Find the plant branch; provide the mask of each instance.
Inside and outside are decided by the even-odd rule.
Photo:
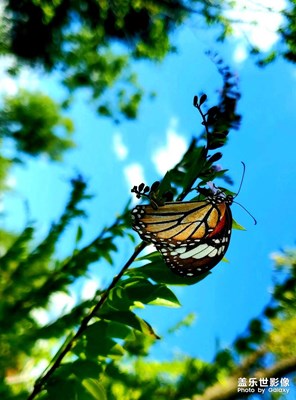
[[[112,281],[108,287],[103,293],[100,299],[96,305],[92,309],[89,313],[82,321],[79,328],[76,333],[76,334],[72,336],[67,343],[65,342],[57,353],[53,360],[54,360],[50,368],[45,372],[41,376],[36,382],[33,389],[32,393],[29,395],[28,400],[32,400],[41,392],[51,376],[61,364],[62,361],[67,354],[74,346],[76,342],[82,334],[87,328],[90,321],[96,314],[103,305],[107,299],[110,292],[116,285],[123,275],[141,251],[145,248],[147,244],[143,240],[136,248],[134,252],[130,258],[123,267],[119,273],[119,274],[114,277]]]
[[[251,394],[247,392],[238,392],[238,377],[240,377],[236,375],[227,379],[222,383],[218,383],[209,388],[201,395],[194,395],[191,400],[231,400],[240,399],[246,397]],[[263,377],[266,378],[278,377],[282,377],[296,370],[296,356],[288,358],[279,361],[269,368],[265,368],[261,369],[256,372],[252,373],[252,377],[259,379]],[[241,370],[239,367],[239,373]]]
[[[204,125],[206,133],[206,146],[205,148],[206,152],[205,156],[207,156],[208,150],[209,134],[210,136],[208,124],[206,118],[206,114],[204,114],[201,108],[201,104],[198,103],[198,101],[195,105],[195,106],[199,112],[202,118],[202,125]]]

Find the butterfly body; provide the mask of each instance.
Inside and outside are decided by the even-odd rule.
[[[150,205],[139,205],[132,211],[133,229],[137,231],[142,240],[155,245],[158,251],[160,251],[166,263],[172,271],[179,275],[189,277],[194,277],[209,271],[222,259],[228,248],[231,235],[232,217],[230,206],[233,200],[233,196],[225,196],[223,193],[219,192],[208,197],[203,201],[167,202],[155,209]]]

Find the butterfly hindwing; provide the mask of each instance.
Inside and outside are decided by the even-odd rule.
[[[156,248],[161,252],[167,265],[171,268],[172,271],[182,276],[197,276],[206,272],[213,268],[224,256],[228,248],[231,234],[231,230],[226,231],[224,229],[216,238],[206,238],[196,242],[190,242],[186,241],[182,245],[171,242],[171,246],[167,246],[156,244]]]

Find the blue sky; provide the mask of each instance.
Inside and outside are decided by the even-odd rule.
[[[259,314],[270,298],[272,279],[272,265],[271,254],[283,248],[295,246],[295,231],[296,221],[294,209],[296,190],[293,180],[295,176],[296,71],[294,66],[280,60],[263,69],[259,69],[252,58],[247,58],[246,45],[240,30],[227,44],[215,44],[213,33],[197,29],[192,20],[173,36],[179,50],[177,54],[170,55],[162,64],[140,63],[136,66],[141,81],[147,90],[157,90],[156,100],[145,100],[140,109],[139,118],[134,122],[126,121],[116,126],[107,120],[96,117],[93,107],[86,102],[87,94],[82,92],[69,113],[74,120],[77,148],[67,154],[63,165],[53,165],[45,159],[29,160],[25,167],[15,167],[10,178],[15,190],[5,198],[3,207],[7,212],[3,227],[23,228],[28,217],[24,214],[24,199],[28,199],[31,219],[35,219],[39,235],[45,234],[51,221],[58,218],[64,208],[69,188],[68,181],[78,170],[88,179],[90,192],[96,196],[86,205],[89,217],[84,227],[84,244],[91,240],[104,226],[112,223],[117,213],[121,212],[130,196],[130,188],[143,180],[148,184],[162,177],[166,170],[179,160],[192,136],[201,134],[200,117],[192,105],[193,95],[207,92],[209,106],[215,105],[222,82],[214,64],[204,53],[209,48],[218,52],[239,76],[239,85],[242,95],[238,106],[243,118],[240,130],[231,132],[228,145],[224,148],[221,163],[235,181],[232,191],[238,188],[242,173],[241,160],[246,163],[246,173],[242,189],[237,201],[246,207],[259,222],[255,227],[251,218],[237,205],[232,205],[233,217],[246,227],[246,231],[234,231],[227,255],[228,263],[221,262],[207,279],[196,285],[173,288],[182,304],[181,309],[149,308],[141,313],[164,338],[155,347],[153,355],[163,359],[178,354],[189,354],[210,361],[218,347],[230,346],[236,336],[244,331],[249,320]],[[134,250],[128,241],[119,242],[120,252],[116,257],[115,269],[100,264],[92,266],[89,281],[77,283],[71,298],[63,294],[56,296],[52,303],[55,309],[66,304],[70,307],[77,299],[78,288],[82,297],[99,286],[105,286],[108,281],[122,266]],[[39,77],[28,74],[20,84],[40,87],[58,99],[63,93],[52,78],[40,81]],[[164,336],[167,330],[189,312],[197,313],[196,323],[190,328],[185,328],[174,335]],[[73,225],[59,251],[59,255],[66,255],[74,247],[75,229]],[[248,32],[250,39],[260,38],[262,47],[267,50],[276,39],[267,35],[264,43],[262,31]],[[47,316],[38,314],[45,322]],[[268,24],[268,33],[273,32]]]

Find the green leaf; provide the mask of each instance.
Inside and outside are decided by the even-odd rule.
[[[107,400],[107,397],[103,386],[98,380],[89,378],[90,379],[84,379],[82,382],[82,384],[90,395],[91,395],[91,398],[98,400]]]
[[[159,260],[161,256],[160,255],[158,251],[154,251],[154,252],[147,254],[146,254],[142,256],[137,258],[136,261],[148,260],[151,261],[155,260]]]
[[[180,302],[174,294],[168,287],[164,285],[159,285],[161,286],[157,286],[153,292],[153,296],[156,298],[148,303],[154,305],[170,307],[177,307],[181,306]]]
[[[73,399],[88,400],[92,400],[92,398],[88,396],[84,388],[81,383],[77,379],[73,377],[66,379],[64,379],[58,375],[58,372],[53,379],[50,379],[46,387],[47,391],[46,395],[41,398],[47,400],[58,400],[56,399],[63,400]]]
[[[161,183],[158,189],[159,199],[165,193],[170,191],[173,192],[174,192],[174,190],[171,185],[172,181],[173,183],[173,179],[174,173],[173,175],[172,171],[167,171],[161,182]]]
[[[92,360],[96,360],[99,356],[113,358],[119,358],[124,355],[124,350],[113,338],[118,338],[123,339],[130,333],[130,328],[126,327],[125,325],[116,323],[111,321],[97,321],[88,327],[84,334],[82,339],[76,345],[73,350],[74,353],[80,356],[84,354],[87,359]]]
[[[190,164],[182,181],[182,185],[184,189],[186,189],[191,188],[194,183],[196,180],[200,175],[204,168],[206,163],[204,152],[204,148],[200,147],[199,148],[195,148],[194,155],[194,157],[190,157]]]
[[[124,282],[124,286],[128,296],[131,300],[135,301],[139,301],[145,304],[151,304],[164,305],[172,307],[177,307],[181,305],[178,300],[171,290],[163,284],[155,284],[151,283],[148,279],[144,278],[130,278]]]
[[[127,233],[127,237],[129,237],[129,238],[133,244],[136,242],[135,236],[133,234],[129,233]]]
[[[121,323],[116,322],[116,320],[112,321],[111,318],[109,321],[105,320],[101,320],[96,322],[89,327],[88,330],[88,339],[92,340],[92,339],[96,340],[99,336],[101,338],[106,337],[123,339],[130,333],[130,329],[126,326]]]
[[[81,225],[79,225],[77,229],[75,242],[76,242],[77,245],[80,241],[82,237],[83,233],[83,231]]]
[[[197,277],[182,277],[174,274],[164,262],[160,254],[157,252],[147,256],[142,257],[141,260],[146,259],[150,259],[150,256],[153,261],[143,266],[135,268],[130,268],[127,272],[128,275],[132,277],[143,277],[151,279],[156,282],[161,283],[168,285],[190,285],[198,283],[212,272],[208,272]]]
[[[74,143],[70,138],[69,134],[73,131],[73,122],[68,118],[61,115],[61,106],[52,99],[39,91],[34,92],[22,89],[16,95],[10,96],[6,96],[4,100],[5,105],[0,113],[1,129],[1,133],[15,141],[15,146],[20,152],[35,156],[42,154],[46,154],[51,159],[57,161],[61,160],[64,152],[69,149],[74,147]],[[55,133],[58,129],[59,134]]]
[[[69,365],[70,370],[81,380],[85,379],[86,378],[97,378],[103,371],[102,365],[99,363],[95,361],[78,359]]]
[[[233,218],[232,223],[232,229],[234,229],[246,231],[246,229],[235,220]]]
[[[150,324],[130,311],[126,311],[122,312],[115,312],[99,313],[100,318],[106,319],[118,322],[129,326],[145,334],[146,335],[151,336],[155,338],[159,338],[157,334],[154,331]]]
[[[182,320],[178,322],[174,325],[168,329],[169,334],[170,333],[174,333],[181,329],[179,328],[186,327],[191,327],[196,319],[196,314],[192,312],[192,313],[187,314]]]
[[[119,311],[129,310],[133,302],[128,296],[126,291],[120,286],[118,285],[110,291],[109,295],[106,301],[101,309],[103,312],[108,311],[116,311],[121,310]]]

